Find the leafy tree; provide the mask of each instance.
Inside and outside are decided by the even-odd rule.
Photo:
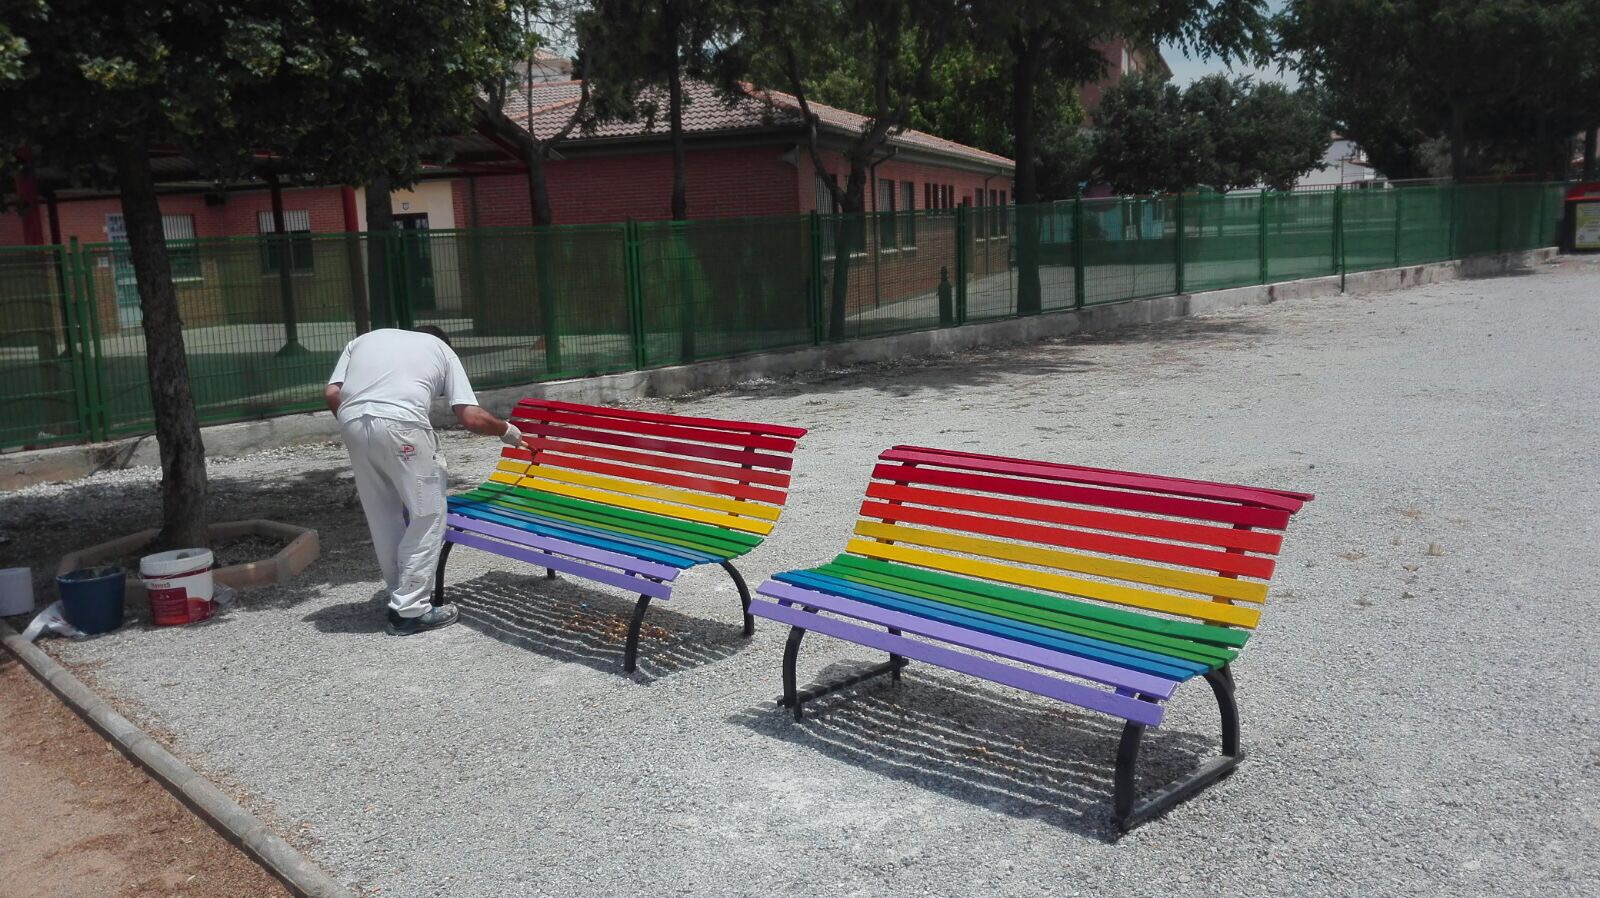
[[[1207,154],[1209,137],[1204,127],[1186,112],[1183,91],[1163,77],[1141,73],[1128,76],[1104,93],[1094,116],[1094,156],[1101,178],[1122,194],[1148,194],[1180,191],[1196,183],[1202,158]]]
[[[1222,191],[1258,185],[1287,190],[1301,175],[1319,166],[1329,142],[1328,125],[1315,99],[1308,91],[1291,91],[1282,85],[1214,74],[1198,80],[1182,91],[1161,76],[1142,73],[1128,76],[1105,93],[1096,115],[1093,157],[1101,177],[1122,193],[1175,192],[1198,185]]]
[[[934,95],[933,65],[946,48],[956,44],[967,27],[968,6],[956,0],[796,0],[745,8],[738,24],[743,39],[735,49],[739,61],[766,60],[759,68],[771,73],[764,82],[793,94],[808,128],[808,147],[815,168],[845,219],[836,230],[828,329],[831,340],[844,337],[850,256],[864,243],[864,194],[869,164],[882,157],[890,137],[909,126],[916,104]],[[818,138],[820,117],[811,103],[819,90],[838,89],[837,72],[853,68],[839,64],[841,59],[858,60],[867,99],[858,108],[868,119],[842,151],[849,169],[843,187],[826,170]]]
[[[135,4],[100,4],[68,0],[4,0],[3,59],[0,68],[0,145],[27,149],[40,164],[72,173],[82,183],[116,187],[120,193],[143,315],[152,406],[163,469],[161,542],[168,545],[207,545],[206,470],[182,338],[182,327],[150,159],[154,150],[175,150],[194,163],[200,178],[223,180],[267,174],[324,183],[370,184],[384,177],[402,185],[416,178],[430,139],[466,122],[479,85],[504,63],[505,6],[490,0],[383,0],[376,2],[150,0]]]
[[[1278,22],[1282,45],[1304,80],[1318,84],[1331,115],[1346,134],[1359,143],[1382,172],[1395,179],[1422,173],[1428,145],[1441,144],[1448,149],[1450,173],[1457,178],[1515,170],[1549,173],[1563,169],[1572,134],[1600,125],[1600,66],[1593,48],[1600,37],[1600,0],[1291,0]]]
[[[653,122],[662,114],[660,93],[666,93],[664,115],[668,122],[673,168],[671,211],[673,221],[687,219],[684,137],[682,119],[685,105],[684,78],[709,78],[720,72],[714,61],[717,45],[729,39],[732,10],[728,0],[597,0],[577,18],[577,30],[584,80],[596,82],[596,112],[600,117],[632,120],[640,115]]]

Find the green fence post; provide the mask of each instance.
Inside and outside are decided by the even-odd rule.
[[[1085,261],[1086,257],[1084,220],[1081,193],[1074,201],[1072,238],[1073,242],[1074,296],[1074,308],[1082,308],[1085,304]]]
[[[1267,283],[1269,271],[1267,249],[1267,203],[1268,191],[1264,187],[1259,195],[1258,229],[1259,282],[1263,284]]]
[[[967,299],[969,259],[969,223],[966,213],[967,206],[957,206],[955,211],[956,215],[956,282],[955,287],[956,321],[958,325],[967,323]]]
[[[78,282],[76,265],[67,247],[57,245],[52,248],[59,285],[64,344],[69,361],[69,372],[73,385],[75,413],[78,423],[79,434],[86,440],[91,436],[90,410],[87,395],[86,370],[84,366],[84,341],[78,313]]]
[[[634,368],[642,370],[648,365],[647,330],[644,312],[642,284],[642,264],[638,222],[629,218],[624,224],[624,281],[631,336],[633,345]]]
[[[1504,203],[1505,187],[1505,182],[1501,181],[1497,188],[1496,197],[1496,233],[1495,250],[1496,254],[1504,253],[1505,207]]]
[[[391,277],[389,285],[393,311],[393,319],[399,328],[409,330],[414,326],[409,264],[407,258],[407,240],[411,238],[404,230],[391,231],[391,246],[396,265],[395,276]]]
[[[84,345],[85,381],[89,405],[90,439],[95,442],[103,442],[109,438],[109,421],[104,405],[105,389],[100,340],[99,309],[93,276],[88,263],[86,250],[79,245],[75,236],[71,243],[79,280],[83,287],[83,314],[79,317],[87,323]]]
[[[1459,258],[1457,247],[1457,230],[1458,200],[1459,192],[1458,185],[1452,184],[1444,188],[1449,199],[1447,248],[1448,258],[1454,260]]]
[[[824,267],[823,242],[823,233],[820,213],[814,209],[809,215],[811,277],[807,300],[809,305],[812,330],[813,345],[821,345],[823,341],[825,323],[823,300],[824,293],[823,276]]]
[[[1403,214],[1402,209],[1403,188],[1395,188],[1395,198],[1394,202],[1395,212],[1395,221],[1393,235],[1393,249],[1394,267],[1399,267],[1401,263],[1401,241]]]
[[[1184,263],[1184,253],[1183,248],[1185,228],[1184,209],[1184,193],[1179,191],[1176,198],[1175,223],[1176,228],[1175,253],[1174,294],[1181,294],[1185,292]]]
[[[1342,239],[1343,199],[1344,193],[1342,184],[1335,186],[1332,237],[1332,243],[1330,255],[1330,267],[1333,273],[1340,273],[1342,269],[1341,249]]]

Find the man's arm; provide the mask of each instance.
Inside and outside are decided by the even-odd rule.
[[[523,446],[523,437],[518,429],[479,406],[462,404],[451,407],[459,423],[470,432],[481,435],[498,437],[509,446]]]
[[[341,400],[341,383],[328,383],[324,389],[324,398],[330,412],[337,413]]]

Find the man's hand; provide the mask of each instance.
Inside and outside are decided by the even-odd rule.
[[[507,445],[514,448],[521,448],[525,446],[524,438],[520,431],[508,422],[498,418],[479,406],[473,405],[456,405],[453,410],[460,424],[470,432],[481,435],[498,437]]]
[[[342,384],[336,383],[330,383],[324,387],[324,398],[329,411],[336,414],[341,402],[341,390]]]

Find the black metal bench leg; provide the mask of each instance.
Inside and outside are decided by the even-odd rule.
[[[845,678],[809,688],[803,691],[799,690],[796,666],[800,643],[806,631],[803,627],[793,626],[787,641],[783,661],[783,674],[784,694],[778,701],[779,706],[792,708],[795,721],[802,720],[804,703],[887,673],[895,680],[899,680],[899,672],[907,663],[903,657],[891,653],[889,661]],[[815,608],[802,607],[804,611],[815,614]],[[890,632],[899,635],[898,631],[891,628]]]
[[[546,578],[548,580],[553,580],[557,579],[557,572],[553,569],[548,569],[547,567]]]
[[[650,600],[649,595],[640,595],[632,617],[627,635],[624,658],[624,670],[630,674],[636,670],[636,662],[638,643],[641,626]]]
[[[435,606],[439,606],[445,603],[445,587],[444,582],[446,566],[454,543],[445,540],[442,546],[436,567],[434,587],[430,603]]]
[[[796,664],[801,641],[807,631],[803,627],[793,626],[787,640],[784,653],[782,670],[784,694],[779,700],[779,706],[792,708],[795,721],[803,720],[802,703],[798,696]]]
[[[748,637],[753,636],[754,630],[754,618],[750,612],[751,598],[747,585],[741,575],[730,561],[725,561],[720,564],[730,575],[739,593],[743,615],[743,636]]]
[[[1125,832],[1162,814],[1184,800],[1231,773],[1245,756],[1240,747],[1240,728],[1231,672],[1225,667],[1204,675],[1219,704],[1222,754],[1205,762],[1185,777],[1162,788],[1141,804],[1136,802],[1136,764],[1145,726],[1130,722],[1126,724],[1118,747],[1113,799],[1116,822],[1120,831]]]
[[[891,652],[889,656],[892,668],[891,673],[891,681],[897,683],[901,681],[901,671],[907,663],[906,659],[902,656]],[[901,630],[893,627],[887,627],[887,631],[892,635],[898,636],[902,635]]]

